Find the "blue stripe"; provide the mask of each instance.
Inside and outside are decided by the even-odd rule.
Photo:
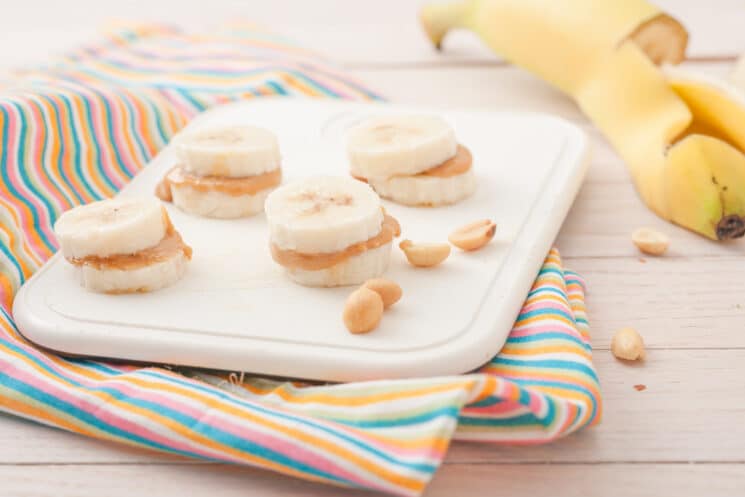
[[[0,151],[0,174],[7,188],[16,199],[26,205],[30,211],[36,232],[40,232],[39,228],[40,224],[37,210],[26,197],[19,192],[13,185],[8,174],[9,167],[7,163],[9,153],[5,153],[9,148],[8,144],[9,132],[9,121],[10,117],[4,106],[0,106],[0,111],[4,116],[2,134],[3,138],[2,147]],[[44,233],[38,233],[49,250],[53,252],[55,248],[43,234]],[[24,172],[20,161],[16,169],[19,170],[26,183],[28,179]],[[19,152],[18,159],[22,161],[21,151],[24,147],[23,141],[19,139]],[[23,138],[25,133],[25,124],[21,118],[21,138]]]
[[[195,107],[199,112],[203,111],[206,107],[200,102],[190,95],[188,91],[180,88],[174,88],[182,97],[191,103],[193,107]],[[167,86],[169,85],[164,85]]]
[[[350,437],[343,433],[313,422],[305,418],[267,409],[257,403],[245,401],[228,394],[223,391],[213,387],[203,387],[196,383],[191,383],[169,376],[164,376],[152,370],[148,370],[139,372],[144,376],[151,376],[161,380],[175,383],[179,385],[190,389],[194,389],[227,402],[233,405],[245,408],[251,411],[263,414],[304,425],[332,435],[354,445],[366,452],[369,452],[387,461],[408,467],[425,471],[429,471],[430,465],[414,464],[396,460],[386,454],[355,439]],[[435,468],[431,467],[433,472]]]
[[[40,104],[34,99],[29,99],[30,104],[35,107],[42,118],[42,122],[39,126],[44,129],[44,138],[42,141],[42,149],[41,153],[42,167],[40,168],[51,184],[52,184],[56,187],[56,191],[60,193],[65,199],[68,205],[74,205],[75,201],[64,188],[60,188],[60,186],[50,173],[48,168],[44,162],[46,159],[49,141],[49,133],[44,119],[45,114]],[[56,220],[56,214],[52,221]]]
[[[80,180],[79,182],[91,196],[96,199],[100,199],[101,195],[94,191],[89,185],[85,178],[82,168],[82,162],[80,156],[81,145],[78,136],[78,130],[76,130],[73,118],[74,113],[69,98],[60,92],[57,96],[62,99],[66,108],[68,115],[68,124],[74,145],[73,148],[73,160],[74,168]]]
[[[16,256],[10,250],[5,243],[0,243],[0,249],[6,256],[12,265],[15,267],[18,281],[22,284],[25,279],[24,274]],[[3,167],[1,161],[0,163],[0,167]]]
[[[94,124],[94,120],[92,115],[92,111],[88,96],[82,94],[80,99],[83,104],[85,111],[85,116],[88,122],[89,130],[91,130],[91,139],[88,143],[92,143],[95,156],[94,159],[94,164],[99,166],[102,162],[102,153],[96,137],[93,132],[96,128]],[[117,192],[117,187],[106,173],[105,175],[102,167],[99,172],[103,173],[100,175],[111,190],[111,192]]]
[[[559,340],[571,342],[585,348],[589,345],[578,338],[573,336],[568,333],[558,332],[543,332],[525,336],[515,337],[509,336],[506,343],[514,344],[521,343],[528,343],[546,340]]]
[[[194,452],[180,450],[148,439],[120,429],[103,421],[75,405],[48,394],[14,378],[0,371],[0,385],[33,399],[57,410],[73,416],[84,423],[107,433],[140,445],[171,453],[187,456],[204,458],[214,460],[218,459],[203,456]],[[262,446],[245,439],[228,436],[232,447],[284,466],[336,482],[345,482],[345,480],[290,458],[267,447]],[[183,424],[188,429],[213,439],[219,440],[223,438],[224,432],[209,425],[184,416],[185,421],[190,421],[191,425]]]
[[[273,81],[267,81],[265,85],[273,89],[277,94],[285,96],[289,94],[288,93],[282,86],[277,83]]]
[[[112,144],[117,142],[114,135],[114,127],[113,112],[109,103],[109,99],[101,92],[92,87],[86,88],[96,95],[101,103],[103,104],[108,138]],[[131,178],[132,174],[127,168],[117,147],[109,147],[115,153],[113,158],[123,176],[127,178]],[[112,188],[116,191],[116,186]]]
[[[407,417],[398,417],[390,419],[385,419],[365,420],[359,419],[337,418],[331,417],[326,419],[352,426],[360,428],[378,428],[407,426],[425,423],[437,418],[446,417],[456,420],[460,411],[460,406],[448,406],[421,414]],[[429,466],[432,470],[437,469],[433,466]]]
[[[585,365],[570,361],[554,359],[528,360],[509,359],[497,356],[492,363],[503,365],[542,368],[569,369],[575,371],[577,371],[589,376],[597,381],[596,375],[592,368]]]
[[[14,102],[12,104],[16,109],[20,117],[20,129],[19,146],[17,152],[17,157],[18,171],[26,186],[32,193],[45,207],[48,219],[54,219],[56,216],[56,209],[48,200],[47,195],[43,195],[36,187],[28,174],[27,168],[24,160],[27,152],[26,148],[27,132],[27,123],[28,117],[25,110],[18,104]],[[39,229],[38,218],[34,218],[38,220],[35,224],[36,232],[42,239],[49,250],[54,252],[56,249],[53,243],[44,236],[43,231]],[[34,215],[38,214],[34,208]]]
[[[551,293],[560,297],[562,297],[566,301],[567,297],[565,292],[561,290],[557,289],[553,287],[539,286],[529,292],[528,297],[530,297],[545,293]]]
[[[63,127],[60,116],[58,105],[52,98],[46,95],[40,94],[39,97],[47,101],[53,112],[53,118],[55,122],[47,128],[52,128],[57,130],[56,137],[59,143],[59,153],[56,166],[60,176],[72,193],[76,200],[72,204],[81,204],[85,202],[82,197],[78,192],[76,187],[72,183],[70,178],[68,178],[64,170],[63,163],[63,159],[66,154],[66,146],[62,131]]]
[[[540,308],[527,311],[520,313],[517,319],[517,324],[521,320],[537,316],[546,315],[553,315],[562,316],[574,324],[574,316],[562,310],[554,308]]]
[[[136,112],[130,103],[128,97],[120,92],[117,92],[117,95],[124,104],[128,111],[129,117],[125,121],[130,133],[130,136],[133,137],[135,142],[140,150],[141,158],[145,160],[141,161],[145,163],[151,158],[144,144],[144,139],[141,133],[136,130],[135,124]]]

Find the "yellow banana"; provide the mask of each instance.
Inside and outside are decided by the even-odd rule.
[[[432,42],[439,48],[447,32],[454,28],[469,29],[478,34],[487,45],[513,63],[528,69],[572,96],[580,107],[604,133],[628,165],[638,192],[646,204],[661,217],[713,239],[731,239],[745,235],[745,99],[716,83],[675,70],[665,74],[655,65],[663,62],[678,63],[683,57],[688,35],[679,23],[644,0],[568,0],[560,3],[550,0],[468,0],[454,3],[426,5],[421,13],[422,24]]]

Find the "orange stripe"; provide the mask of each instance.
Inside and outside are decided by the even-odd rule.
[[[404,478],[399,474],[374,465],[368,460],[331,442],[304,432],[237,409],[227,405],[221,405],[218,401],[204,396],[192,390],[187,390],[164,383],[157,383],[153,391],[163,390],[202,401],[210,408],[229,413],[258,425],[262,425],[278,432],[289,435],[294,439],[319,447],[346,460],[354,462],[358,466],[379,477],[407,488],[417,490],[423,487],[422,482],[409,478]],[[262,461],[262,465],[288,473],[291,469],[263,459],[258,459],[251,455],[243,453],[228,445],[222,444],[192,431],[184,430],[182,425],[155,412],[128,404],[105,392],[88,390],[87,393],[123,410],[139,414],[171,429],[187,439],[219,452],[220,451],[230,454],[239,459]],[[23,361],[41,375],[53,382],[63,382],[76,389],[66,378],[51,374],[36,364],[26,360],[16,352],[6,348],[7,353]],[[151,388],[152,382],[121,376],[117,380]]]
[[[149,114],[148,110],[143,104],[140,99],[133,96],[130,92],[123,88],[123,91],[136,110],[135,121],[136,128],[139,136],[145,144],[147,149],[148,159],[154,155],[159,150],[153,139],[154,134],[149,126],[157,126],[156,122],[150,123],[147,118]],[[156,116],[152,116],[154,121]]]
[[[8,247],[20,247],[20,251],[28,257],[32,259],[36,257],[30,257],[26,252],[26,243],[21,244],[16,236],[16,230],[12,227],[6,229],[5,225],[0,224],[0,227],[6,235],[8,240]],[[22,274],[24,278],[29,277],[36,270],[26,263],[25,257],[16,257],[16,261],[21,268]],[[12,209],[12,205],[7,203],[4,197],[0,196],[0,203],[8,211],[16,226],[21,226],[21,221],[16,211]]]
[[[0,305],[9,313],[12,306],[13,299],[14,295],[14,286],[7,275],[1,272],[0,273],[0,288],[2,288],[2,301],[0,301]],[[0,321],[4,320],[4,318],[0,316]]]
[[[29,221],[28,225],[32,226],[33,214],[31,207],[27,206],[25,202],[8,203],[4,200],[16,198],[16,195],[11,192],[10,188],[6,186],[4,181],[0,181],[0,191],[5,195],[0,195],[0,199],[11,214],[18,227],[23,227],[28,224],[23,221],[23,217]],[[44,242],[38,230],[29,230],[27,234],[33,241],[35,246],[40,247],[44,247]],[[5,126],[4,114],[0,113],[0,130]],[[5,165],[8,170],[13,167],[11,163]],[[10,155],[6,149],[2,151],[3,154]],[[26,270],[23,265],[24,275],[27,275]],[[15,113],[12,111],[8,111],[10,115]],[[23,247],[27,246],[24,242]],[[22,192],[18,193],[23,196]],[[21,212],[26,214],[24,216]]]
[[[81,165],[87,164],[90,167],[81,169],[86,169],[93,174],[88,175],[94,184],[96,190],[106,196],[108,196],[113,193],[109,185],[105,183],[98,173],[101,169],[101,165],[94,160],[94,155],[93,146],[90,142],[90,139],[95,139],[95,125],[92,121],[88,123],[87,113],[83,107],[83,99],[78,95],[69,94],[68,96],[77,112],[77,121],[81,127],[78,134],[85,147],[86,160]],[[87,181],[87,178],[80,178],[81,181]],[[85,137],[91,137],[86,141]]]
[[[97,438],[101,438],[98,432],[85,429],[82,425],[73,424],[63,417],[54,415],[54,409],[47,406],[41,408],[33,406],[30,401],[17,400],[8,395],[2,395],[0,398],[0,405],[5,407],[14,414],[19,414],[37,420],[42,420],[50,425],[62,428],[70,431]]]
[[[387,401],[426,395],[470,388],[471,381],[464,380],[458,383],[450,383],[425,387],[414,390],[390,391],[371,395],[367,393],[362,397],[358,396],[350,397],[341,397],[323,393],[303,392],[295,393],[291,392],[286,384],[269,391],[244,387],[248,390],[261,395],[277,395],[288,403],[301,404],[318,402],[336,406],[362,406],[383,401]]]

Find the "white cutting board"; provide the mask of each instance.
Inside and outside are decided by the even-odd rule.
[[[444,264],[431,269],[412,268],[395,244],[387,276],[402,285],[404,298],[386,313],[377,330],[362,336],[348,333],[340,316],[350,288],[324,289],[299,287],[288,280],[270,256],[264,215],[238,220],[214,220],[190,216],[167,204],[173,223],[195,251],[186,276],[172,287],[151,294],[109,295],[90,293],[79,286],[71,267],[58,253],[21,288],[14,303],[14,316],[22,334],[37,344],[64,353],[193,366],[320,380],[339,381],[458,374],[478,368],[500,350],[536,275],[580,187],[588,161],[588,141],[581,130],[565,121],[545,115],[504,112],[449,111],[389,105],[283,99],[264,99],[214,108],[195,119],[188,129],[214,124],[252,124],[272,129],[279,137],[286,183],[311,174],[349,174],[345,154],[345,134],[350,125],[375,114],[423,112],[441,115],[454,126],[459,141],[472,150],[478,187],[474,196],[455,206],[436,208],[410,208],[384,201],[386,210],[400,221],[403,237],[421,241],[445,241],[450,231],[469,222],[488,217],[499,225],[494,241],[478,252],[465,253],[456,248]],[[168,146],[120,194],[126,196],[149,196],[176,158]]]

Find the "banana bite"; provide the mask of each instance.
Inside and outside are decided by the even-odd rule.
[[[184,212],[210,218],[238,218],[251,216],[262,212],[265,199],[269,193],[281,183],[282,176],[278,141],[273,133],[265,129],[251,126],[233,126],[208,128],[178,136],[174,144],[179,163],[168,172],[156,190],[156,195],[163,200],[172,202]]]
[[[316,176],[286,185],[272,192],[267,199],[265,207],[270,235],[270,246],[273,259],[281,266],[292,280],[304,286],[325,287],[355,285],[380,276],[388,269],[392,240],[401,233],[398,222],[383,211],[379,196],[366,184],[347,177]]]
[[[83,287],[94,292],[111,293],[129,293],[154,291],[171,285],[183,277],[192,253],[172,224],[166,210],[157,199],[141,199],[124,197],[96,202],[74,208],[62,214],[55,224],[54,229],[63,255],[67,261],[76,267]]]
[[[416,206],[439,206],[457,203],[471,195],[476,190],[476,182],[472,167],[472,155],[466,147],[458,144],[453,128],[442,119],[430,116],[388,116],[370,119],[353,128],[348,135],[347,149],[352,177],[368,182],[379,195],[401,204]]]

